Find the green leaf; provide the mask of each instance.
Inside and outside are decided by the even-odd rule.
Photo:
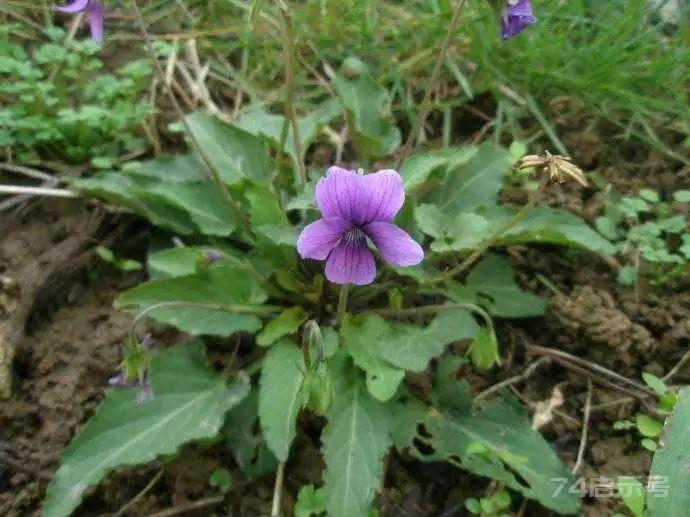
[[[634,266],[622,266],[617,275],[617,280],[620,284],[629,286],[634,285],[638,275],[638,269]]]
[[[436,205],[426,204],[419,206],[415,211],[415,219],[420,229],[425,233],[436,239],[431,245],[432,251],[439,253],[469,250],[478,247],[490,234],[489,222],[481,216],[473,213],[461,212],[450,217],[442,212]]]
[[[647,372],[643,372],[642,377],[645,383],[657,393],[662,396],[665,395],[668,389],[663,380],[656,376]]]
[[[639,190],[639,197],[642,199],[651,203],[659,203],[660,199],[658,192],[654,190],[645,188]]]
[[[413,155],[406,160],[401,167],[400,174],[404,181],[405,191],[410,192],[416,190],[437,173],[442,171],[444,178],[448,169],[456,167],[468,162],[478,152],[478,146],[467,146],[445,149],[428,153]]]
[[[348,349],[353,342],[357,348],[365,348],[368,352],[393,366],[406,370],[420,372],[427,368],[429,360],[442,354],[446,345],[452,342],[475,337],[479,327],[470,314],[464,310],[450,310],[441,312],[427,328],[411,325],[389,322],[374,314],[365,314],[348,318],[347,330],[343,336]]]
[[[189,247],[174,247],[153,253],[148,257],[147,264],[147,268],[150,276],[154,279],[165,277],[176,277],[194,274],[197,270],[197,264],[200,253],[202,256],[215,248],[205,247],[187,246]]]
[[[103,173],[92,177],[75,179],[71,180],[72,185],[86,194],[125,207],[146,218],[156,225],[163,226],[181,234],[189,234],[196,233],[200,231],[188,212],[158,193],[146,191],[145,187],[149,182],[143,183],[133,178],[120,173]]]
[[[359,155],[371,159],[391,154],[400,145],[400,130],[388,120],[389,109],[388,104],[389,100],[387,90],[376,83],[364,68],[356,77],[349,77],[342,73],[335,76],[333,83],[339,98],[346,112],[350,136]]]
[[[260,333],[256,337],[257,344],[261,346],[269,346],[282,337],[294,333],[307,318],[307,315],[301,307],[293,307],[287,309],[270,321]]]
[[[328,362],[333,366],[335,398],[327,414],[328,422],[322,434],[323,454],[326,465],[326,470],[323,477],[327,513],[331,517],[366,517],[376,489],[380,482],[383,464],[383,458],[391,445],[386,417],[386,406],[372,398],[354,370],[348,366],[341,353]]]
[[[196,154],[180,154],[176,155],[162,155],[152,160],[142,162],[130,171],[137,175],[159,180],[169,184],[173,182],[202,182],[207,180],[204,164]]]
[[[653,517],[659,516],[670,517],[685,517],[690,506],[690,471],[687,467],[690,463],[690,388],[684,388],[680,390],[674,412],[666,421],[660,447],[657,449],[652,463],[647,491],[648,493],[647,502],[649,515]]]
[[[231,185],[239,183],[244,179],[249,179],[256,183],[269,184],[273,173],[273,166],[267,149],[261,140],[253,135],[233,125],[202,112],[196,112],[187,116],[186,120],[194,137],[222,179],[227,183]]]
[[[224,468],[216,468],[211,474],[209,478],[209,485],[218,489],[222,493],[227,493],[231,486],[231,479],[230,474],[228,470]]]
[[[690,202],[690,190],[677,190],[673,195],[674,200],[678,202]]]
[[[326,512],[325,501],[325,497],[323,488],[316,489],[313,485],[303,485],[298,494],[297,501],[295,505],[294,512],[295,517],[309,517],[320,516]]]
[[[240,128],[254,135],[260,135],[267,139],[273,147],[278,148],[285,118],[281,115],[270,113],[260,106],[256,105],[251,107],[237,118],[236,125]],[[297,120],[302,153],[302,158],[306,153],[309,147],[316,139],[321,128],[335,118],[341,112],[336,102],[330,99],[308,115]],[[298,157],[295,149],[292,125],[290,123],[285,141],[285,149],[296,162]]]
[[[262,364],[261,378],[259,396],[259,413],[261,428],[269,448],[280,462],[287,461],[291,444],[296,434],[296,421],[298,413],[304,402],[301,390],[304,377],[302,356],[298,348],[288,341],[283,341],[270,348]]]
[[[661,433],[663,427],[663,423],[658,421],[651,417],[647,415],[639,413],[636,417],[636,422],[638,430],[644,437],[653,438],[659,437]]]
[[[610,255],[615,254],[616,250],[614,246],[600,235],[580,218],[569,211],[547,207],[537,207],[532,210],[520,221],[507,231],[503,235],[496,243],[497,246],[533,243],[555,244],[575,248],[581,248]],[[498,229],[517,213],[515,209],[504,207],[492,207],[478,212],[489,220],[493,228]]]
[[[499,362],[498,344],[496,338],[488,329],[481,328],[471,344],[469,352],[472,358],[473,363],[480,369],[488,369]]]
[[[229,384],[215,376],[206,363],[201,341],[192,340],[160,352],[152,360],[150,370],[154,398],[141,404],[136,403],[134,391],[117,388],[108,390],[105,400],[64,453],[61,465],[47,490],[42,514],[48,517],[67,516],[78,506],[87,487],[98,483],[108,471],[118,466],[143,464],[161,455],[172,454],[183,444],[192,440],[215,436],[221,427],[226,411],[241,401],[248,394],[249,386],[244,380]]]
[[[247,477],[251,479],[275,470],[279,462],[268,448],[265,440],[260,431],[260,427],[258,411],[258,394],[257,390],[252,390],[248,396],[239,404],[228,412],[223,433],[237,463]]]
[[[489,252],[478,265],[473,268],[467,278],[466,285],[460,289],[452,287],[449,291],[449,297],[461,303],[468,293],[479,294],[489,298],[487,300],[480,298],[479,302],[487,307],[492,315],[499,317],[512,318],[541,316],[545,314],[548,305],[545,299],[523,290],[517,284],[512,266],[506,258]]]
[[[646,491],[644,486],[639,480],[634,477],[628,476],[619,476],[617,480],[617,486],[620,497],[635,517],[643,517],[644,511]]]
[[[511,167],[508,150],[486,144],[481,146],[468,162],[460,164],[449,170],[447,177],[440,187],[430,193],[429,199],[441,209],[444,213],[461,211],[470,212],[481,206],[488,205],[495,205],[502,186],[504,177]]]
[[[144,202],[152,196],[164,199],[172,205],[183,209],[200,232],[204,234],[218,236],[228,236],[234,231],[237,225],[232,211],[216,185],[212,183],[179,183],[160,183],[144,188],[137,188],[130,190],[138,199]]]
[[[420,415],[421,403],[411,399],[390,409],[395,418],[391,428],[399,427],[395,436],[406,439],[402,442],[396,440],[396,447],[407,449],[417,458],[424,461],[446,460],[472,472],[496,480],[553,510],[565,514],[576,514],[580,506],[580,497],[562,488],[573,483],[571,473],[556,455],[551,447],[538,432],[532,430],[527,418],[517,413],[510,404],[502,401],[493,402],[480,411],[474,412],[459,405],[452,408],[427,409],[423,420],[416,420]],[[426,444],[434,450],[418,449],[418,443]],[[424,434],[419,434],[420,423],[424,426]],[[480,448],[476,444],[481,444],[487,451],[482,453]]]
[[[363,369],[366,373],[366,384],[369,391],[375,398],[381,401],[385,401],[393,397],[401,383],[405,374],[404,370],[395,367],[375,354],[376,343],[375,339],[379,338],[379,332],[386,330],[385,323],[375,315],[370,318],[359,318],[348,316],[343,323],[341,334],[347,351],[352,357],[356,365]]]
[[[115,302],[115,308],[137,307],[139,310],[159,304],[170,302],[186,302],[191,304],[218,305],[220,309],[189,306],[170,306],[152,310],[148,315],[156,320],[173,325],[183,331],[193,335],[204,334],[222,336],[229,336],[238,331],[256,332],[261,326],[261,322],[257,315],[233,313],[232,307],[260,311],[260,305],[268,298],[254,278],[244,272],[228,266],[209,269],[195,274],[146,282],[122,294]]]

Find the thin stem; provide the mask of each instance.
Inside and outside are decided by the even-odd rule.
[[[81,196],[78,193],[70,190],[42,187],[29,187],[9,185],[0,185],[0,194],[21,195],[50,196],[48,197],[77,198]]]
[[[544,176],[538,188],[530,193],[527,203],[511,218],[502,225],[489,237],[482,242],[479,247],[469,255],[457,266],[423,283],[426,284],[432,284],[446,281],[465,271],[470,267],[492,246],[509,230],[525,218],[527,214],[533,210],[540,196],[541,192],[548,182],[548,177]]]
[[[503,388],[523,381],[527,379],[535,373],[539,367],[550,362],[550,360],[546,357],[542,357],[528,366],[523,373],[514,376],[497,383],[493,385],[476,395],[474,399],[475,403],[491,394],[499,391]]]
[[[592,371],[604,376],[608,377],[648,395],[658,397],[658,394],[646,386],[625,377],[615,372],[597,364],[560,350],[543,347],[522,342],[522,344],[528,352],[549,356],[561,363],[568,363],[572,366],[576,366],[582,369]]]
[[[283,482],[284,480],[285,462],[281,462],[278,466],[276,474],[272,504],[271,513],[271,517],[280,517],[280,512],[281,502]]]
[[[303,184],[307,181],[305,165],[303,159],[301,142],[298,124],[296,117],[294,102],[295,96],[295,59],[294,36],[292,25],[292,21],[288,13],[286,5],[279,5],[278,8],[280,15],[283,40],[283,57],[285,64],[286,97],[285,102],[285,118],[291,123],[294,151],[295,151],[298,170],[298,184]],[[280,139],[284,141],[284,136]]]
[[[337,315],[336,317],[337,325],[341,325],[347,310],[347,306],[349,289],[349,284],[343,284],[340,289],[337,310]]]
[[[587,443],[589,424],[591,409],[592,394],[593,388],[591,379],[587,380],[588,388],[586,402],[585,404],[581,438],[578,450],[576,462],[572,472],[573,477],[577,476],[583,465],[585,448]]]
[[[421,104],[419,113],[414,122],[404,146],[401,151],[397,164],[396,169],[400,169],[401,165],[410,153],[414,142],[417,138],[419,132],[431,108],[431,97],[433,92],[440,77],[440,73],[444,62],[446,53],[455,35],[456,29],[460,20],[460,16],[462,9],[466,3],[466,0],[459,0],[456,4],[450,24],[449,24],[433,69],[431,77],[428,84]]]
[[[0,162],[0,169],[10,172],[23,175],[37,180],[46,181],[57,182],[57,178],[56,178],[50,174],[28,167],[21,165],[10,163]]]
[[[166,81],[165,74],[158,61],[141,13],[135,0],[131,2],[140,31],[144,37],[148,54],[153,63],[160,82],[164,87],[171,103],[176,113],[184,127],[193,145],[199,153],[204,163],[218,187],[225,201],[250,238],[253,237],[251,226],[236,202],[233,198],[227,186],[207,155],[192,131],[176,98]]]
[[[163,469],[161,468],[157,473],[143,489],[132,499],[122,507],[115,513],[113,517],[119,517],[123,515],[135,506],[144,496],[150,492],[163,475]]]

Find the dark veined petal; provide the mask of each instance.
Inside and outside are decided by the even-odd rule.
[[[103,43],[104,10],[102,4],[97,0],[93,0],[89,3],[88,10],[90,27],[92,39],[101,44]]]
[[[337,284],[345,284],[366,285],[372,283],[376,276],[376,267],[373,255],[366,246],[365,242],[361,244],[354,244],[343,239],[332,251],[327,260],[325,270],[326,278],[330,281]]]
[[[325,260],[347,230],[351,228],[351,224],[347,221],[338,217],[332,217],[327,219],[320,219],[306,226],[298,238],[297,246],[298,252],[302,258],[308,258],[318,260]]]
[[[65,5],[56,5],[55,8],[60,11],[69,14],[73,14],[81,12],[85,10],[89,4],[89,0],[75,0]]]
[[[376,221],[391,222],[404,203],[405,196],[402,178],[395,170],[382,170],[377,172],[360,177],[361,184],[360,195],[355,212],[355,221],[361,225]]]
[[[501,17],[502,37],[506,39],[516,35],[523,31],[527,27],[537,22],[537,20],[533,15],[532,8],[530,0],[507,0],[506,12]]]
[[[353,221],[353,214],[359,198],[359,191],[361,184],[361,177],[354,171],[344,169],[337,167],[332,167],[328,169],[326,177],[319,180],[316,186],[316,200],[323,217],[328,218],[338,217],[349,221]]]
[[[412,266],[420,263],[424,257],[424,252],[420,245],[411,238],[405,231],[390,223],[378,221],[366,225],[363,229],[368,236],[379,250],[384,260],[390,264],[398,266]]]

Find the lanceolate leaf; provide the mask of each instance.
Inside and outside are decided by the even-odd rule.
[[[327,512],[330,517],[366,517],[376,489],[380,482],[382,470],[383,458],[391,445],[386,417],[386,406],[372,398],[361,380],[340,353],[329,362],[332,367],[335,397],[327,415],[328,422],[322,436],[323,454],[327,469],[324,475],[324,488]]]
[[[529,243],[541,243],[554,244],[576,248],[588,249],[592,251],[608,254],[612,254],[616,251],[614,246],[600,235],[583,220],[574,214],[566,210],[547,207],[537,207],[530,211],[525,217],[509,230],[497,241],[496,245],[505,245]],[[478,212],[490,221],[493,228],[498,228],[515,215],[518,210],[508,207],[494,207]]]
[[[463,295],[469,290],[476,294],[481,294],[480,303],[487,306],[493,316],[510,318],[539,316],[545,313],[547,306],[547,301],[529,292],[522,290],[516,282],[513,270],[507,259],[498,255],[490,253],[469,273]],[[453,299],[453,288],[448,292]]]
[[[43,511],[46,517],[68,516],[78,506],[86,489],[97,483],[112,469],[119,466],[144,464],[161,455],[174,453],[181,445],[191,440],[215,436],[223,423],[226,411],[241,401],[249,391],[248,383],[240,380],[228,386],[225,381],[215,376],[205,362],[202,342],[193,340],[163,351],[154,356],[151,365],[151,381],[155,395],[152,400],[137,404],[133,390],[115,388],[108,391],[104,402],[70,445],[63,457],[62,463],[48,489]]]
[[[444,149],[427,153],[413,155],[404,162],[401,168],[400,173],[404,181],[406,191],[411,192],[423,185],[426,181],[435,178],[439,180],[443,179],[449,169],[453,169],[469,161],[478,152],[478,147],[474,146],[464,146],[462,147]]]
[[[385,401],[393,397],[404,377],[404,370],[395,367],[377,355],[377,343],[389,330],[385,322],[376,316],[362,318],[348,317],[344,322],[341,332],[347,351],[352,357],[356,365],[363,369],[366,373],[366,385],[372,395],[380,401]]]
[[[344,332],[345,344],[366,347],[369,353],[391,365],[405,370],[422,371],[427,367],[429,360],[441,354],[449,343],[475,337],[479,327],[472,316],[466,310],[452,310],[441,312],[427,328],[412,325],[390,322],[374,314],[364,314],[348,320],[354,332]]]
[[[253,478],[275,470],[278,462],[267,446],[264,438],[259,429],[258,402],[258,394],[257,390],[252,390],[248,396],[239,404],[228,412],[223,432],[226,437],[226,442],[231,450],[237,463],[248,478]]]
[[[303,404],[302,387],[304,376],[303,371],[305,367],[303,363],[301,352],[295,345],[287,341],[282,341],[271,348],[263,361],[259,397],[259,415],[262,430],[269,448],[279,461],[287,461],[291,444],[296,434],[296,421],[298,413]]]
[[[360,69],[354,78],[339,73],[334,79],[333,83],[340,100],[346,111],[350,133],[359,154],[372,158],[383,156],[393,152],[400,142],[400,130],[387,119],[387,105],[388,95],[386,90],[375,82],[362,62],[354,59],[349,63],[355,65]]]
[[[443,212],[454,211],[460,211],[469,212],[481,206],[491,206],[497,204],[497,198],[503,183],[504,177],[511,167],[509,151],[503,148],[485,144],[479,148],[478,152],[466,163],[456,166],[449,171],[446,179],[441,186],[432,191],[429,197]]]
[[[429,409],[424,413],[422,403],[412,400],[391,408],[391,414],[395,416],[391,426],[396,426],[396,447],[408,449],[416,458],[427,461],[449,461],[467,470],[505,483],[507,487],[521,492],[526,496],[537,500],[547,507],[564,514],[576,514],[580,505],[579,494],[568,493],[567,487],[572,485],[572,475],[539,433],[532,430],[529,421],[506,403],[501,401],[491,403],[484,410],[475,412],[462,408],[463,404],[455,403],[453,408]],[[434,452],[417,448],[418,443],[427,444]],[[419,424],[424,424],[424,432],[419,434]]]
[[[650,517],[686,517],[690,505],[690,388],[685,388],[680,391],[673,414],[668,418],[661,436],[659,447],[655,454],[650,473],[650,480],[647,492],[647,504]]]
[[[198,143],[201,147],[222,179],[229,184],[236,184],[247,178],[257,183],[268,184],[273,171],[268,150],[259,138],[231,124],[224,122],[217,118],[201,112],[196,112],[186,117],[187,122]]]
[[[240,330],[253,332],[261,328],[261,322],[257,315],[232,313],[230,307],[242,307],[250,311],[260,312],[260,304],[266,300],[266,295],[254,278],[245,273],[230,266],[211,269],[190,275],[151,281],[140,285],[122,294],[115,302],[116,308],[124,308],[134,306],[140,309],[167,302],[186,302],[194,304],[216,305],[229,308],[226,310],[202,307],[178,306],[174,305],[153,310],[149,313],[150,317],[172,325],[192,335],[204,334],[224,336],[228,336]]]

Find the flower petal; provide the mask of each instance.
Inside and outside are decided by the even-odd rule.
[[[405,231],[390,223],[378,221],[366,225],[363,229],[368,236],[379,250],[385,261],[392,265],[401,266],[410,266],[418,264],[424,259],[424,252],[420,245],[411,238]]]
[[[404,203],[405,196],[402,178],[396,171],[388,169],[379,171],[375,173],[361,176],[361,190],[356,204],[355,219],[356,223],[362,225],[375,221],[391,222]]]
[[[372,283],[376,276],[376,267],[373,255],[365,245],[353,245],[345,241],[341,241],[332,251],[327,260],[325,270],[326,278],[333,283],[344,284],[366,285]]]
[[[56,5],[55,8],[59,11],[70,14],[73,14],[84,11],[87,7],[90,0],[75,0],[69,4],[63,5]]]
[[[100,44],[104,43],[103,41],[104,10],[102,4],[97,0],[92,0],[89,5],[88,9],[91,34],[92,39]]]
[[[299,236],[297,243],[298,252],[302,258],[308,258],[318,260],[325,260],[346,231],[351,227],[350,223],[338,217],[332,218],[320,219],[306,226]]]
[[[507,39],[520,33],[527,27],[537,22],[537,20],[533,15],[532,8],[530,0],[517,0],[514,4],[508,3],[507,10],[501,17],[501,26],[503,39]]]
[[[361,177],[354,171],[344,169],[337,167],[330,167],[327,172],[327,176],[319,181],[316,186],[316,200],[319,207],[324,218],[338,217],[349,221],[353,221],[353,217],[354,207],[358,200],[360,187]]]

